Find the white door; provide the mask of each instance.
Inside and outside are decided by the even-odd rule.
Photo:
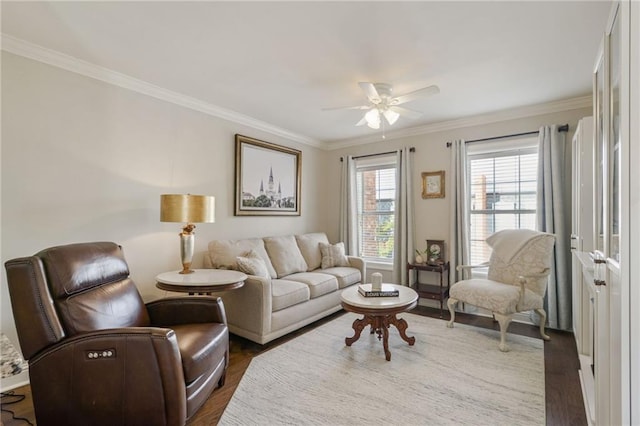
[[[630,2],[622,1],[614,4],[603,42],[601,52],[596,68],[594,81],[595,143],[595,192],[596,196],[594,234],[596,238],[595,262],[596,306],[594,359],[596,395],[596,423],[600,425],[622,425],[631,423],[630,365],[629,350],[629,282],[628,278],[629,260],[629,129],[629,58],[628,41]]]

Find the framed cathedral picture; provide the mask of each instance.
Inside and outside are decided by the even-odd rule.
[[[237,134],[235,134],[235,216],[244,216],[300,215],[301,185],[301,151]]]
[[[435,172],[422,172],[422,199],[435,198],[445,198],[445,171],[437,171]]]

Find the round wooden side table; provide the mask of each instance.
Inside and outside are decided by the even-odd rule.
[[[246,279],[247,275],[241,272],[231,270],[211,269],[195,269],[193,274],[181,274],[177,271],[165,272],[156,276],[156,287],[163,290],[177,292],[183,292],[191,295],[198,294],[203,294],[208,295],[212,293],[235,289],[243,286]]]

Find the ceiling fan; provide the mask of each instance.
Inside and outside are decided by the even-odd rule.
[[[369,105],[354,106],[350,107],[326,108],[323,110],[337,110],[344,109],[367,110],[363,117],[355,126],[361,126],[365,124],[372,129],[379,129],[381,124],[385,127],[382,118],[391,126],[395,123],[401,115],[410,118],[419,118],[422,114],[421,112],[398,106],[414,100],[439,93],[439,88],[435,85],[428,86],[399,96],[392,96],[393,90],[392,84],[380,83],[358,82],[359,86],[364,92],[369,102]]]

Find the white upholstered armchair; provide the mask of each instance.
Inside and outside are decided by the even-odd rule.
[[[488,267],[487,279],[476,278],[459,281],[451,287],[448,302],[451,318],[447,325],[453,327],[455,316],[455,306],[459,301],[491,311],[499,323],[501,337],[499,348],[504,352],[509,350],[506,340],[506,332],[514,313],[533,310],[540,315],[540,332],[543,340],[549,340],[549,336],[545,334],[546,313],[543,308],[543,299],[546,292],[547,280],[551,266],[555,237],[551,234],[523,229],[510,229],[497,232],[486,239],[487,243],[493,250],[489,262],[478,267]],[[457,270],[472,268],[476,266],[460,265]]]

